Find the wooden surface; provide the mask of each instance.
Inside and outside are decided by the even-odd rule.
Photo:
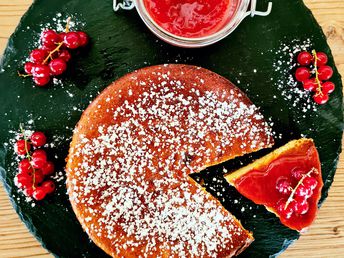
[[[342,155],[339,163],[338,168],[333,185],[329,193],[329,197],[321,209],[316,221],[305,235],[285,252],[281,257],[317,257],[321,258],[344,257],[344,155]],[[0,258],[8,258],[23,257],[27,258],[38,257],[42,258],[47,257],[52,257],[35,239],[21,222],[11,206],[7,196],[1,185],[0,190]],[[306,4],[313,12],[318,21],[323,28],[333,52],[337,66],[341,74],[344,75],[344,0],[305,0]],[[20,18],[32,2],[32,0],[0,0],[0,54],[4,49],[8,38],[18,24]]]

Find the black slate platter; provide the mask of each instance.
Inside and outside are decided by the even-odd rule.
[[[46,132],[50,140],[54,139],[54,147],[48,150],[59,171],[63,171],[72,131],[82,112],[96,95],[114,80],[135,69],[150,65],[165,63],[189,63],[207,68],[228,78],[237,84],[274,124],[273,128],[276,133],[276,147],[303,135],[313,138],[318,148],[322,163],[324,185],[321,202],[325,200],[333,179],[341,147],[343,125],[342,88],[340,76],[335,68],[333,59],[323,33],[310,12],[300,0],[273,0],[273,11],[270,16],[249,18],[244,21],[234,33],[224,40],[212,46],[201,49],[180,49],[166,44],[154,37],[145,26],[135,11],[113,13],[111,0],[104,1],[94,0],[85,1],[79,0],[37,0],[23,17],[17,29],[10,39],[2,61],[2,70],[0,74],[0,163],[1,177],[15,209],[30,230],[44,246],[57,257],[107,257],[103,251],[93,244],[82,230],[72,210],[66,194],[64,181],[60,182],[56,193],[33,207],[18,193],[13,181],[16,170],[15,156],[10,141],[13,137],[12,131],[19,131],[19,123],[24,123],[26,127]],[[34,88],[31,80],[17,77],[17,72],[37,39],[43,24],[49,23],[51,28],[57,24],[53,19],[59,13],[64,17],[71,15],[78,21],[83,21],[79,28],[85,30],[92,38],[90,46],[76,55],[66,75],[61,78],[62,85],[55,85],[48,88]],[[299,233],[284,227],[274,215],[244,198],[222,180],[223,167],[231,169],[265,153],[263,152],[224,164],[215,168],[211,168],[196,177],[202,177],[208,190],[213,194],[225,187],[226,192],[220,199],[226,208],[241,220],[244,226],[253,232],[256,240],[240,257],[273,257],[280,253],[299,237]],[[291,99],[287,98],[278,84],[287,85],[289,71],[287,65],[282,62],[279,70],[272,66],[276,60],[287,60],[289,56],[278,51],[283,43],[291,45],[310,39],[310,49],[314,48],[329,54],[329,63],[335,70],[332,80],[337,86],[327,105],[317,107],[316,112],[311,108],[303,109],[310,97],[306,95],[293,106],[297,97],[291,91]],[[266,8],[268,0],[260,0],[258,4],[259,9]],[[214,177],[219,178],[215,184]]]

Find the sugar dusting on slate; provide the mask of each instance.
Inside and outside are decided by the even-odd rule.
[[[89,122],[88,127],[97,129],[97,137],[88,138],[79,134],[78,144],[71,152],[68,163],[72,163],[82,157],[73,169],[73,176],[68,183],[71,201],[77,205],[84,207],[83,216],[84,223],[93,223],[85,229],[94,236],[110,239],[115,252],[119,253],[123,250],[133,250],[145,246],[143,257],[149,256],[150,252],[169,250],[171,256],[184,256],[188,253],[196,257],[204,256],[215,257],[222,247],[234,245],[235,238],[243,233],[242,229],[235,224],[234,219],[222,206],[199,186],[190,182],[189,174],[200,171],[207,164],[214,162],[237,143],[242,150],[258,149],[270,145],[272,131],[255,105],[242,102],[243,94],[232,91],[199,91],[198,84],[208,83],[202,78],[196,78],[192,88],[177,80],[171,80],[169,73],[152,72],[144,81],[140,81],[133,75],[130,82],[147,90],[138,96],[130,89],[117,90],[118,97],[124,99],[123,104],[103,111],[99,104],[93,113],[104,112],[113,114],[113,122],[109,125],[95,125]],[[267,142],[262,142],[261,134],[268,135]],[[106,98],[106,102],[114,101],[111,95]],[[158,82],[149,80],[150,76],[158,78]],[[135,100],[125,100],[126,96]]]
[[[295,39],[290,42],[286,43],[281,43],[280,47],[275,51],[278,57],[273,64],[273,69],[280,75],[276,76],[277,80],[275,83],[275,87],[279,89],[284,100],[287,101],[291,108],[298,107],[303,113],[302,118],[306,118],[306,113],[310,111],[317,111],[317,107],[315,103],[312,99],[311,95],[308,91],[304,90],[301,84],[294,79],[293,74],[294,69],[297,67],[296,56],[302,51],[310,51],[312,44],[310,38],[302,41]]]

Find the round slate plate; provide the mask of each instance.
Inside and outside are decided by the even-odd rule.
[[[10,40],[2,61],[2,71],[0,75],[0,167],[2,179],[16,210],[29,229],[46,248],[58,257],[106,257],[103,251],[93,244],[82,230],[70,206],[63,181],[59,182],[57,193],[32,207],[32,203],[27,203],[13,184],[13,179],[16,172],[16,164],[12,146],[8,144],[13,137],[12,131],[18,131],[20,123],[45,132],[55,145],[49,151],[59,171],[63,171],[72,131],[82,112],[96,95],[114,80],[135,69],[149,65],[174,62],[193,64],[207,68],[228,78],[237,84],[274,124],[276,135],[276,147],[302,135],[314,138],[322,161],[323,177],[325,184],[321,201],[325,200],[334,175],[340,151],[343,126],[342,97],[342,87],[340,77],[336,69],[332,80],[336,85],[336,90],[331,96],[329,103],[314,110],[307,108],[309,96],[305,96],[293,106],[297,97],[291,91],[291,98],[286,97],[279,85],[288,85],[288,65],[282,62],[279,70],[272,66],[274,62],[290,58],[284,52],[278,51],[284,43],[291,46],[310,38],[310,48],[326,52],[329,56],[329,64],[334,68],[334,62],[322,31],[309,11],[300,0],[273,0],[273,13],[267,17],[258,17],[246,19],[232,35],[215,45],[201,49],[182,49],[170,46],[155,38],[144,25],[135,11],[112,13],[112,1],[53,0],[47,1],[37,0],[26,14]],[[93,38],[89,48],[84,50],[74,58],[66,75],[61,79],[62,83],[46,89],[34,88],[30,79],[19,78],[17,74],[42,28],[41,24],[50,24],[53,28],[57,23],[53,18],[61,16],[73,15],[80,22],[79,26]],[[206,170],[197,177],[202,177],[208,190],[215,194],[224,187],[227,191],[220,199],[225,207],[241,220],[244,226],[253,232],[256,240],[240,257],[273,257],[285,249],[299,237],[299,233],[283,226],[274,215],[266,211],[264,207],[256,205],[242,197],[222,179],[223,167],[230,169],[248,162],[252,158],[263,155],[265,151]],[[268,0],[260,0],[258,9],[266,8]],[[214,183],[213,177],[218,177],[218,183]]]

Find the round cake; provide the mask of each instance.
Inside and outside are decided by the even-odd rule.
[[[208,167],[263,148],[270,147],[273,143],[271,130],[256,106],[235,86],[226,79],[206,69],[187,65],[159,65],[138,70],[119,79],[104,90],[90,105],[83,114],[74,132],[66,167],[68,192],[73,209],[79,221],[92,240],[107,253],[113,257],[231,257],[243,251],[253,240],[251,233],[245,230],[238,221],[219,202],[188,176],[192,173],[196,173]]]

